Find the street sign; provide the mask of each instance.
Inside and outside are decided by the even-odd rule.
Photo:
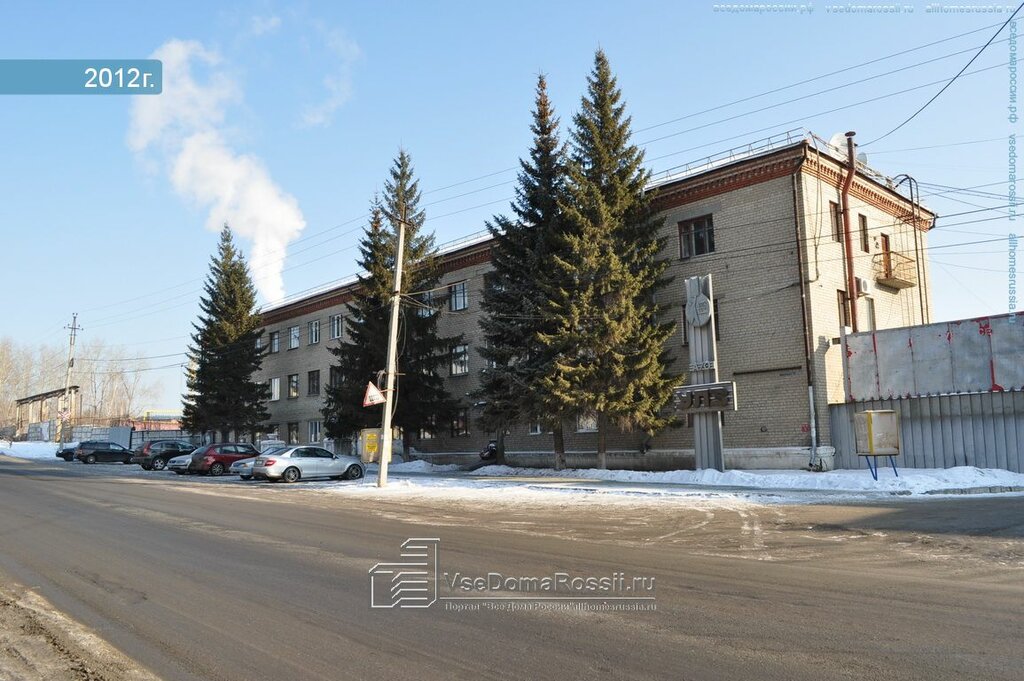
[[[735,383],[730,381],[706,384],[680,386],[674,389],[674,402],[677,408],[685,414],[707,413],[737,410],[735,395]]]
[[[368,382],[363,402],[363,407],[368,407],[382,404],[386,401],[384,396],[380,390],[372,382]]]

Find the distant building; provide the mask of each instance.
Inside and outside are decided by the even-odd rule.
[[[658,301],[679,324],[670,346],[674,372],[684,374],[689,359],[685,334],[683,281],[687,276],[713,274],[721,380],[736,381],[739,410],[724,414],[725,461],[728,467],[791,467],[808,461],[813,419],[822,453],[830,453],[828,403],[843,401],[842,363],[837,342],[855,307],[860,331],[928,323],[932,314],[926,242],[935,214],[895,190],[893,181],[860,165],[849,192],[854,291],[847,286],[840,189],[847,174],[845,153],[810,135],[714,157],[652,182],[656,205],[664,217],[665,252],[673,282]],[[331,377],[328,345],[346,332],[347,309],[355,284],[348,282],[266,309],[264,343],[270,346],[260,378],[271,385],[271,428],[285,441],[302,443],[319,441],[323,435],[320,411],[324,389]],[[487,364],[479,351],[483,340],[479,327],[485,275],[490,271],[490,239],[480,238],[445,248],[439,260],[451,296],[438,312],[443,335],[463,335],[466,343],[453,347],[445,375],[449,392],[462,403],[458,417],[435,435],[418,433],[413,445],[421,452],[479,452],[495,434],[479,430],[471,397]],[[692,425],[684,423],[648,440],[642,432],[609,436],[609,466],[676,469],[692,452]],[[550,463],[552,437],[537,424],[523,423],[510,429],[505,448],[523,462]],[[595,423],[583,415],[565,428],[569,465],[587,465],[597,441]]]

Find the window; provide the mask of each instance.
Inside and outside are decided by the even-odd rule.
[[[837,300],[840,326],[850,326],[850,314],[849,299],[846,290],[837,290]]]
[[[464,344],[452,346],[451,353],[451,358],[450,375],[454,376],[459,375],[464,375],[469,373],[469,354],[468,345]]]
[[[343,380],[343,375],[340,367],[332,366],[329,370],[329,386],[333,388],[340,386]]]
[[[597,415],[593,411],[577,416],[577,432],[597,432],[598,428],[597,419]]]
[[[264,435],[270,436],[265,439],[278,439],[278,424],[268,424],[265,428]]]
[[[451,424],[451,437],[469,436],[469,408],[457,408]]]
[[[433,414],[427,417],[425,426],[419,429],[418,434],[420,440],[429,440],[435,438],[436,424],[436,418]]]
[[[468,300],[466,282],[464,281],[449,286],[449,305],[451,311],[459,311],[467,309],[468,305]]]
[[[321,441],[321,432],[322,422],[318,420],[319,421],[312,421],[308,422],[308,443],[314,443]]]
[[[320,394],[320,371],[318,370],[308,371],[307,378],[308,395],[312,396]]]
[[[293,445],[299,444],[299,422],[291,422],[287,424],[288,432],[288,444]]]
[[[533,435],[552,434],[553,431],[550,429],[546,429],[542,423],[538,422],[532,422],[529,427],[529,435]]]
[[[866,327],[862,330],[869,331],[876,331],[876,322],[875,301],[871,298],[865,298],[866,308],[866,312],[867,316],[866,321]]]
[[[679,226],[680,248],[680,257],[685,259],[715,252],[714,231],[711,214],[702,217],[680,222]]]
[[[859,226],[861,245],[862,252],[869,253],[870,251],[870,246],[868,232],[867,217],[862,214],[858,214],[859,222]]]
[[[320,341],[320,320],[314,320],[307,323],[307,336],[309,345],[318,344]]]
[[[294,326],[289,328],[288,345],[288,349],[295,349],[299,347],[300,341],[300,330],[298,326]]]
[[[341,338],[343,333],[343,316],[339,313],[334,315],[330,316],[330,337],[332,340]]]
[[[492,271],[484,274],[484,290],[491,293],[498,293],[504,291],[504,286],[501,279],[499,279],[497,273]]]
[[[830,215],[833,239],[837,242],[843,242],[842,210],[838,203],[829,201]]]
[[[262,334],[255,339],[255,347],[257,351],[262,351],[263,347],[263,341]]]
[[[269,379],[270,397],[270,401],[276,401],[280,399],[280,378],[274,378]]]
[[[436,312],[433,291],[427,291],[419,296],[419,304],[416,309],[418,317],[428,317],[432,315]]]
[[[280,332],[274,331],[269,333],[269,343],[270,347],[269,352],[271,353],[275,353],[279,352],[280,348]]]
[[[288,398],[293,399],[299,397],[299,378],[298,374],[293,374],[288,376]]]

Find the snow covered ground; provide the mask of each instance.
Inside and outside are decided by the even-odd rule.
[[[26,459],[33,459],[54,460],[57,449],[57,443],[43,442],[9,442],[0,440],[0,453]],[[78,442],[70,442],[65,446],[76,446]]]
[[[637,471],[525,469],[490,465],[469,473],[460,471],[457,465],[433,465],[423,460],[389,465],[389,486],[383,490],[376,487],[377,465],[368,466],[366,478],[356,483],[318,482],[310,481],[279,489],[316,491],[350,495],[412,500],[429,498],[459,500],[503,505],[518,503],[570,504],[659,502],[742,501],[758,503],[811,503],[834,500],[891,498],[891,494],[910,497],[995,488],[1024,488],[1024,475],[1003,470],[962,467],[947,469],[899,469],[899,478],[888,468],[880,466],[878,481],[873,480],[867,470],[841,470],[826,472],[763,470],[641,472]],[[0,454],[64,464],[55,458],[55,443],[0,443]],[[134,466],[123,467],[124,475],[160,480],[163,474],[147,472]],[[179,481],[220,484],[243,484],[234,477],[211,478],[203,477]]]
[[[820,473],[796,470],[731,470],[723,473],[714,470],[653,472],[590,469],[580,470],[527,469],[504,466],[488,466],[472,472],[473,476],[505,476],[550,477],[610,481],[625,483],[646,483],[783,490],[870,492],[884,492],[910,494],[933,493],[940,490],[985,487],[1024,487],[1024,475],[1000,469],[981,469],[973,467],[958,467],[947,469],[901,469],[898,462],[899,477],[895,476],[891,468],[880,465],[877,481],[872,478],[868,470],[839,470]]]

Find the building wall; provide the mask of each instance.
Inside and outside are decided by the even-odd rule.
[[[711,273],[718,313],[720,380],[736,381],[739,410],[724,415],[724,440],[727,448],[807,447],[811,442],[800,262],[807,277],[807,310],[813,349],[819,445],[829,443],[828,404],[842,397],[841,362],[832,341],[842,333],[836,291],[846,287],[842,245],[832,238],[828,201],[839,201],[840,164],[828,158],[816,159],[799,146],[762,158],[718,169],[665,186],[655,196],[663,216],[664,256],[670,263],[671,284],[658,295],[665,314],[678,325],[670,340],[671,370],[684,381],[689,349],[683,338],[684,279]],[[267,329],[281,331],[281,351],[265,359],[263,377],[281,378],[281,399],[268,405],[282,437],[287,435],[286,423],[299,423],[299,441],[307,442],[309,421],[319,421],[323,389],[329,378],[329,316],[341,312],[347,317],[344,289],[320,295],[269,313]],[[415,441],[414,446],[423,452],[478,452],[496,435],[477,428],[473,394],[487,363],[480,354],[482,340],[479,325],[485,274],[490,270],[485,243],[442,255],[444,287],[466,281],[469,306],[464,310],[440,309],[439,333],[464,339],[469,346],[469,373],[453,377],[447,364],[443,371],[449,391],[470,414],[470,434],[452,437],[449,424],[441,424],[435,437]],[[879,234],[890,234],[892,251],[913,253],[912,231],[893,217],[901,212],[893,201],[880,201],[886,191],[859,177],[853,191],[854,274],[874,282],[872,258],[879,250]],[[872,287],[878,329],[921,322],[917,299],[920,286],[898,291]],[[684,422],[649,439],[642,433],[610,434],[609,450],[636,451],[643,447],[666,451],[691,450],[693,430]],[[715,252],[681,258],[679,222],[707,215],[713,217]],[[530,424],[518,424],[505,436],[508,451],[551,452],[553,445],[551,434],[531,434]],[[595,451],[597,433],[577,432],[576,423],[566,423],[564,436],[568,452]],[[306,374],[311,369],[321,370],[321,395],[307,395]],[[860,251],[858,214],[868,219],[870,253]],[[321,343],[308,344],[308,321],[321,320]],[[300,328],[300,348],[287,350],[287,328],[296,325]],[[287,375],[300,376],[299,397],[287,398]],[[921,232],[919,245],[926,246],[926,233]],[[862,298],[857,304],[863,315],[866,304]],[[925,296],[926,317],[931,301]]]

